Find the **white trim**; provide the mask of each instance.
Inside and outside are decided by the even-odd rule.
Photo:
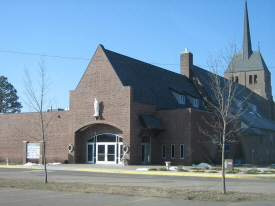
[[[86,163],[91,164],[95,163],[94,162],[94,153],[95,149],[94,151],[95,147],[95,143],[89,142],[87,142],[86,145]],[[88,161],[88,149],[89,145],[90,145],[94,146],[91,148],[93,148],[92,161]]]
[[[101,142],[96,144],[96,163],[99,164],[116,164],[116,155],[117,147],[116,143],[112,142]],[[112,154],[113,156],[114,154],[114,160],[112,161],[108,161],[108,146],[115,146],[114,152],[116,153]],[[104,161],[99,161],[98,158],[98,148],[99,146],[103,146],[104,144]]]
[[[193,106],[197,108],[199,107],[199,99],[195,99],[195,97],[193,101]]]
[[[86,142],[86,163],[94,164],[122,164],[121,159],[121,154],[122,152],[120,147],[123,145],[123,137],[110,133],[102,133],[104,134],[100,134],[90,137]],[[115,141],[111,142],[97,142],[98,138],[98,135],[104,135],[107,134],[114,135],[115,137]],[[104,150],[105,154],[104,161],[98,161],[98,145],[106,145],[104,146],[105,152]],[[114,145],[115,147],[114,161],[108,161],[108,145]],[[88,146],[93,144],[93,161],[88,161]],[[92,138],[94,138],[94,141],[92,142],[87,142]],[[122,142],[120,142],[120,138],[122,138]]]
[[[122,146],[123,148],[123,142],[118,142],[118,151],[117,149],[118,154],[116,158],[118,158],[117,162],[119,163],[117,164],[122,164],[122,163],[121,159],[123,154],[122,151],[123,153],[122,149],[123,151]]]
[[[183,95],[179,95],[179,104],[185,104],[185,96]]]

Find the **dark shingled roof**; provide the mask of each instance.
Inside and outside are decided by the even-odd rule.
[[[243,100],[243,98],[247,98],[247,101],[245,101],[243,107],[245,111],[240,117],[242,120],[244,122],[252,128],[256,128],[268,130],[275,131],[275,121],[274,121],[263,116],[263,112],[262,114],[259,104],[257,102],[256,98],[257,94],[256,94],[244,86],[234,82],[231,82],[236,85],[237,85],[237,89],[235,93],[235,97],[239,100]],[[199,80],[210,98],[213,97],[214,92],[210,87],[208,82],[212,81],[211,80],[210,76],[209,76],[211,72],[205,70],[195,66],[191,68],[193,72]],[[248,102],[252,103],[256,105],[257,105],[257,113],[253,112],[251,108],[248,106]],[[223,82],[226,81],[230,81],[225,78],[221,77],[221,87],[223,87]],[[232,106],[233,108],[237,108],[237,107],[233,101]],[[261,131],[252,130],[248,130],[251,132],[259,132]],[[216,102],[214,98],[210,99],[214,102]],[[232,109],[233,113],[235,110],[237,113],[236,109]]]
[[[100,44],[106,55],[124,86],[132,86],[134,91],[134,101],[155,105],[159,109],[168,109],[185,108],[189,108],[193,105],[186,99],[186,104],[184,105],[179,104],[171,91],[172,90],[177,92],[181,94],[187,94],[195,98],[201,99],[200,95],[192,83],[183,75],[169,71],[165,69],[128,57],[114,52],[106,49]],[[203,107],[202,104],[199,106]]]
[[[212,75],[214,74],[210,72],[201,68],[194,66],[193,65],[192,70],[193,72],[199,80],[203,86],[205,90],[213,102],[215,102],[214,93],[214,92],[211,88],[209,82],[213,81],[212,80],[211,77],[211,73]],[[244,98],[249,97],[249,101],[254,104],[256,104],[256,101],[255,103],[254,98],[250,98],[251,96],[251,91],[242,85],[238,84],[239,83],[232,82],[234,88],[237,87],[237,89],[235,93],[235,97],[240,100],[241,100]],[[221,83],[220,87],[223,88],[224,86],[229,80],[223,77],[219,76],[218,76],[220,79],[220,83]]]
[[[149,129],[164,130],[165,130],[164,126],[160,123],[156,117],[150,115],[140,114],[140,118],[141,117],[143,121]]]
[[[262,129],[273,131],[275,130],[275,121],[272,120],[258,114],[256,114],[252,112],[244,112],[246,113],[242,114],[241,119],[248,125],[250,125],[250,127]]]
[[[241,132],[242,135],[252,135],[263,136],[267,136],[267,134],[260,129],[256,128],[254,128],[250,127],[246,129]]]
[[[261,54],[259,51],[254,51],[250,57],[249,59],[243,59],[242,53],[239,53],[235,54],[226,71],[224,72],[227,73],[231,73],[249,71],[255,71],[264,70],[269,72],[269,71]]]

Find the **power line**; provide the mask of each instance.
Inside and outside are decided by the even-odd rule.
[[[45,57],[57,58],[66,59],[79,60],[90,61],[91,59],[79,57],[70,57],[55,55],[44,54],[32,53],[23,52],[15,51],[0,50],[0,52],[7,53],[17,54],[24,55],[36,56]],[[174,66],[178,66],[181,64],[165,63],[151,63],[149,64],[158,65]],[[207,65],[208,66],[201,65],[197,65],[195,66],[204,67],[211,67]],[[248,67],[251,68],[257,68],[255,67]],[[270,68],[275,68],[275,67],[267,67]]]
[[[90,61],[91,59],[79,57],[68,57],[56,55],[41,54],[35,53],[31,53],[15,51],[0,50],[0,52],[6,53],[19,54],[23,55],[38,56],[43,57],[60,58],[65,59],[82,60],[86,60],[84,61],[88,60]],[[149,64],[162,65],[173,65],[178,66],[181,64],[172,64],[156,63],[151,63]]]
[[[68,57],[62,56],[52,55],[44,54],[30,53],[15,51],[10,51],[0,50],[0,52],[8,53],[19,54],[26,55],[37,56],[46,57],[59,58],[68,59],[83,60],[92,60],[90,59],[83,58],[77,57]]]

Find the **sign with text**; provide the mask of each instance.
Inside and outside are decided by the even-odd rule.
[[[39,159],[40,155],[40,144],[38,143],[31,143],[27,144],[27,158],[30,159]]]

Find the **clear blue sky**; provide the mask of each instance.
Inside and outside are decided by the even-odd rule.
[[[57,104],[51,106],[62,108],[69,108],[69,90],[74,90],[81,78],[89,62],[99,44],[103,44],[105,48],[161,67],[179,73],[180,69],[180,54],[187,46],[194,56],[194,64],[208,70],[207,65],[209,52],[215,54],[225,47],[230,39],[235,38],[237,47],[241,49],[242,45],[244,10],[245,0],[180,0],[176,1],[146,0],[100,0],[78,1],[62,0],[56,1],[0,0],[0,55],[1,69],[0,75],[6,76],[11,84],[17,89],[19,97],[24,97],[23,75],[24,68],[28,68],[34,79],[37,77],[38,65],[41,60],[41,56],[13,53],[16,52],[77,58],[83,59],[44,57],[48,72],[53,82],[50,96],[57,98]],[[275,96],[275,22],[275,0],[248,0],[248,8],[253,51],[257,50],[259,41],[262,55],[272,75],[273,96]],[[23,103],[23,112],[28,112],[29,108]]]

